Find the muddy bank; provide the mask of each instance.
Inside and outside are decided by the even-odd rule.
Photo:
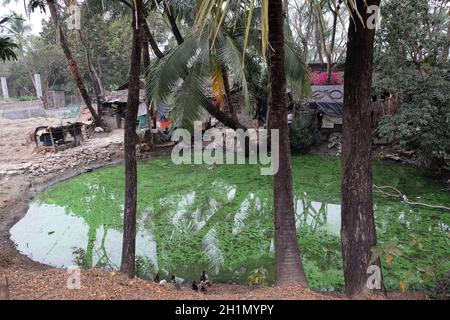
[[[30,203],[34,196],[53,184],[102,167],[119,164],[123,158],[123,130],[115,130],[109,134],[100,134],[84,141],[83,145],[55,153],[43,153],[33,154],[33,148],[21,143],[12,144],[8,147],[20,149],[17,153],[12,152],[8,159],[3,155],[4,160],[0,168],[0,268],[23,267],[33,270],[47,268],[47,266],[35,262],[19,253],[10,239],[9,229],[26,214]],[[141,154],[138,150],[138,157],[141,159],[161,154],[168,151],[163,149]],[[19,131],[23,134],[30,128],[24,127]],[[2,136],[9,133],[2,130]]]
[[[47,187],[58,182],[97,168],[118,163],[121,161],[123,150],[122,144],[106,144],[99,149],[100,154],[106,155],[101,158],[93,156],[82,161],[74,155],[84,156],[86,150],[93,150],[89,145],[67,150],[60,153],[50,154],[42,158],[37,158],[26,162],[26,165],[14,163],[10,163],[8,169],[3,169],[0,173],[0,182],[1,186],[0,197],[0,268],[5,268],[13,266],[22,266],[34,269],[36,268],[41,269],[45,267],[23,256],[16,251],[13,244],[9,238],[9,229],[26,214],[30,202],[35,195]]]

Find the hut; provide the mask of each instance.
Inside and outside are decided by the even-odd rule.
[[[107,122],[108,126],[113,127],[114,125],[110,119],[115,118],[115,125],[117,128],[121,128],[122,119],[125,117],[125,113],[128,95],[128,90],[122,87],[121,85],[120,90],[111,91],[106,93],[104,99],[102,106],[102,117]],[[140,129],[148,128],[150,118],[152,118],[153,128],[165,130],[169,128],[171,107],[162,102],[158,103],[155,113],[150,117],[149,116],[146,103],[145,102],[145,89],[139,89],[139,103],[140,101],[138,112],[138,125]]]

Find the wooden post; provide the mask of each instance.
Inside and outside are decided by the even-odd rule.
[[[54,140],[52,132],[52,128],[50,127],[49,127],[49,131],[52,144],[52,146],[54,150],[55,153],[57,153],[56,145]]]
[[[6,275],[1,275],[0,278],[0,300],[10,300],[10,296],[8,282]]]

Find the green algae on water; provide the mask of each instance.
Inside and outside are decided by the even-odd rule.
[[[159,270],[163,276],[174,274],[184,279],[197,280],[202,270],[207,270],[213,281],[228,282],[246,282],[253,270],[263,267],[268,271],[268,283],[273,282],[274,264],[272,198],[272,176],[261,176],[258,165],[174,165],[168,156],[140,162],[138,166],[138,193],[137,268],[140,275],[150,277]],[[17,244],[19,250],[36,260],[56,266],[67,266],[77,262],[86,267],[101,267],[115,269],[120,265],[122,233],[124,185],[124,167],[118,166],[97,170],[60,183],[46,190],[34,200],[27,215],[11,230],[12,238]],[[324,290],[343,290],[342,260],[340,250],[340,159],[335,157],[306,155],[293,158],[293,173],[295,193],[296,222],[304,266],[311,288]],[[450,214],[442,211],[410,207],[398,201],[374,194],[375,214],[380,247],[396,248],[386,264],[390,251],[380,251],[385,283],[389,290],[399,290],[400,281],[407,281],[410,289],[420,290],[436,286],[436,279],[427,282],[425,275],[445,276],[449,271],[449,236]],[[374,182],[378,185],[390,185],[402,190],[409,198],[432,204],[450,204],[450,193],[444,186],[416,168],[385,162],[373,162]]]

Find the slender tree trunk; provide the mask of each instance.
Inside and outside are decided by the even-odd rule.
[[[307,287],[307,282],[300,257],[300,253],[297,238],[293,197],[292,169],[287,119],[286,80],[283,23],[283,9],[282,0],[269,0],[269,33],[268,37],[271,48],[270,53],[270,71],[271,95],[269,100],[271,129],[279,129],[279,171],[275,174],[273,183],[274,201],[275,243],[275,280],[277,285],[297,284]]]
[[[152,50],[158,59],[162,59],[164,56],[164,55],[160,50],[149,29],[147,21],[145,21],[143,27],[145,36],[148,40],[152,49]]]
[[[320,63],[324,63],[323,53],[322,50],[321,33],[319,27],[320,29],[319,23],[320,25],[319,19],[316,14],[316,16],[314,18],[315,37],[316,47],[316,51],[318,55],[320,62]]]
[[[168,6],[166,1],[164,1],[165,11],[166,14],[168,18],[171,28],[176,40],[179,45],[183,43],[185,41],[184,40],[181,34],[177,25],[175,16],[173,14],[172,9]]]
[[[141,63],[142,40],[141,39],[142,35],[141,31],[143,22],[143,11],[142,0],[134,0],[132,16],[132,27],[133,31],[132,44],[132,50],[130,60],[129,84],[127,104],[125,118],[124,143],[125,159],[125,194],[124,223],[122,257],[120,270],[131,278],[135,276],[135,253],[136,231],[137,181],[136,146],[135,140],[136,130],[136,123],[139,101],[139,79]]]
[[[343,132],[342,165],[342,198],[341,221],[341,233],[343,257],[343,264],[346,295],[353,296],[367,293],[368,269],[372,254],[371,249],[377,242],[373,210],[371,158],[372,140],[370,102],[372,80],[373,58],[373,47],[375,31],[363,26],[359,18],[351,19],[348,32],[347,55],[345,69]],[[365,0],[356,0],[358,8],[365,22],[367,20]],[[379,5],[381,0],[367,0],[367,5]]]
[[[100,127],[104,127],[103,123],[97,113],[92,106],[92,104],[88,93],[84,85],[79,68],[76,61],[73,57],[61,26],[59,19],[55,2],[55,0],[47,0],[47,2],[52,19],[56,29],[59,35],[59,39],[61,47],[67,60],[70,72],[73,78],[76,83],[82,97],[85,103],[92,115],[94,119],[95,124]]]
[[[142,54],[144,73],[149,69],[151,61],[150,62],[149,39],[148,34],[145,30],[146,25],[148,29],[148,25],[146,20],[144,17],[144,21],[142,25]],[[153,118],[152,116],[153,112],[153,108],[151,108],[150,104],[149,99],[147,96],[145,100],[146,103],[148,114],[147,114],[149,122],[149,140],[146,142],[152,146],[153,146],[153,131],[152,133],[153,125]]]
[[[89,74],[92,81],[93,88],[96,98],[97,110],[99,118],[101,118],[102,111],[101,110],[102,105],[103,90],[102,86],[101,81],[96,71],[92,61],[92,56],[91,49],[88,43],[87,43],[82,35],[81,31],[78,31],[78,36],[86,51],[86,62],[88,69]]]
[[[218,108],[215,107],[211,104],[209,104],[204,107],[207,112],[214,117],[220,122],[226,126],[234,130],[238,129],[242,129],[246,132],[247,128],[238,122],[234,121],[231,117],[224,113]]]
[[[341,4],[341,1],[339,1],[336,8],[333,12],[333,21],[332,32],[331,41],[329,49],[327,53],[327,84],[331,85],[331,77],[333,60],[333,56],[335,44],[336,34],[337,28],[338,16]]]
[[[447,62],[449,54],[450,48],[450,21],[448,21],[447,24],[447,41],[448,41],[447,45],[445,45],[442,55],[441,60],[443,63]],[[450,16],[450,11],[449,9],[448,15]]]

